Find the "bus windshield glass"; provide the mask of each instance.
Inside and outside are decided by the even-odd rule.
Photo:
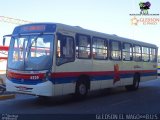
[[[20,70],[46,70],[50,69],[52,64],[53,48],[54,35],[52,34],[33,34],[29,35],[23,35],[13,36],[11,39],[10,47],[9,51],[8,60],[8,67],[9,69]]]

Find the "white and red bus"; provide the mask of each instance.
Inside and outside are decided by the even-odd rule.
[[[81,28],[82,27],[72,26],[56,23],[38,23],[34,24],[28,24],[16,27],[12,34],[10,45],[8,58],[7,73],[7,78],[6,85],[7,91],[29,94],[40,96],[56,96],[70,94],[75,94],[78,96],[83,97],[87,95],[88,91],[90,91],[119,86],[125,86],[127,90],[137,90],[139,86],[139,82],[144,81],[155,79],[157,78],[157,46],[152,44],[129,39],[120,37],[115,35],[111,35],[97,32]]]

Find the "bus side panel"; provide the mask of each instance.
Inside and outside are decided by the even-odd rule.
[[[63,95],[73,93],[75,92],[76,82],[79,78],[81,75],[85,75],[86,72],[90,72],[92,67],[91,68],[92,64],[92,61],[89,59],[77,59],[73,62],[71,62],[63,64],[59,66],[56,66],[55,70],[55,74],[61,74],[59,75],[60,77],[55,79],[55,86],[54,84],[55,88],[54,90],[55,95]]]
[[[113,64],[111,61],[109,65],[107,60],[95,60],[94,58],[93,63],[92,70],[95,74],[96,72],[98,73],[92,76],[91,86],[90,90],[96,90],[101,88],[105,88],[113,86],[113,82],[111,78],[112,78],[111,75],[109,76],[106,71],[112,71],[113,69],[112,64]]]
[[[121,80],[122,86],[126,85],[130,85],[133,84],[133,77],[134,71],[133,73],[134,67],[134,62],[132,61],[122,61],[122,63],[121,63],[123,66],[121,74]]]
[[[157,79],[157,74],[156,67],[156,63],[154,62],[143,62],[143,67],[141,75],[141,81],[146,81],[150,80]]]
[[[63,88],[63,84],[58,84],[54,83],[54,89],[53,90],[54,96],[62,95],[63,91],[62,92]]]
[[[75,92],[75,83],[73,82],[74,83],[69,83],[63,84],[63,89],[62,92],[63,90],[63,95],[73,93]]]

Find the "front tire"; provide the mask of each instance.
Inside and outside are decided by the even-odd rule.
[[[88,91],[87,84],[85,81],[78,81],[76,85],[76,89],[75,94],[76,98],[80,99],[84,99],[87,95]]]

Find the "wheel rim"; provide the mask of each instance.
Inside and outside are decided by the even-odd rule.
[[[79,88],[79,92],[81,95],[85,95],[86,93],[86,86],[84,84],[80,84]]]

